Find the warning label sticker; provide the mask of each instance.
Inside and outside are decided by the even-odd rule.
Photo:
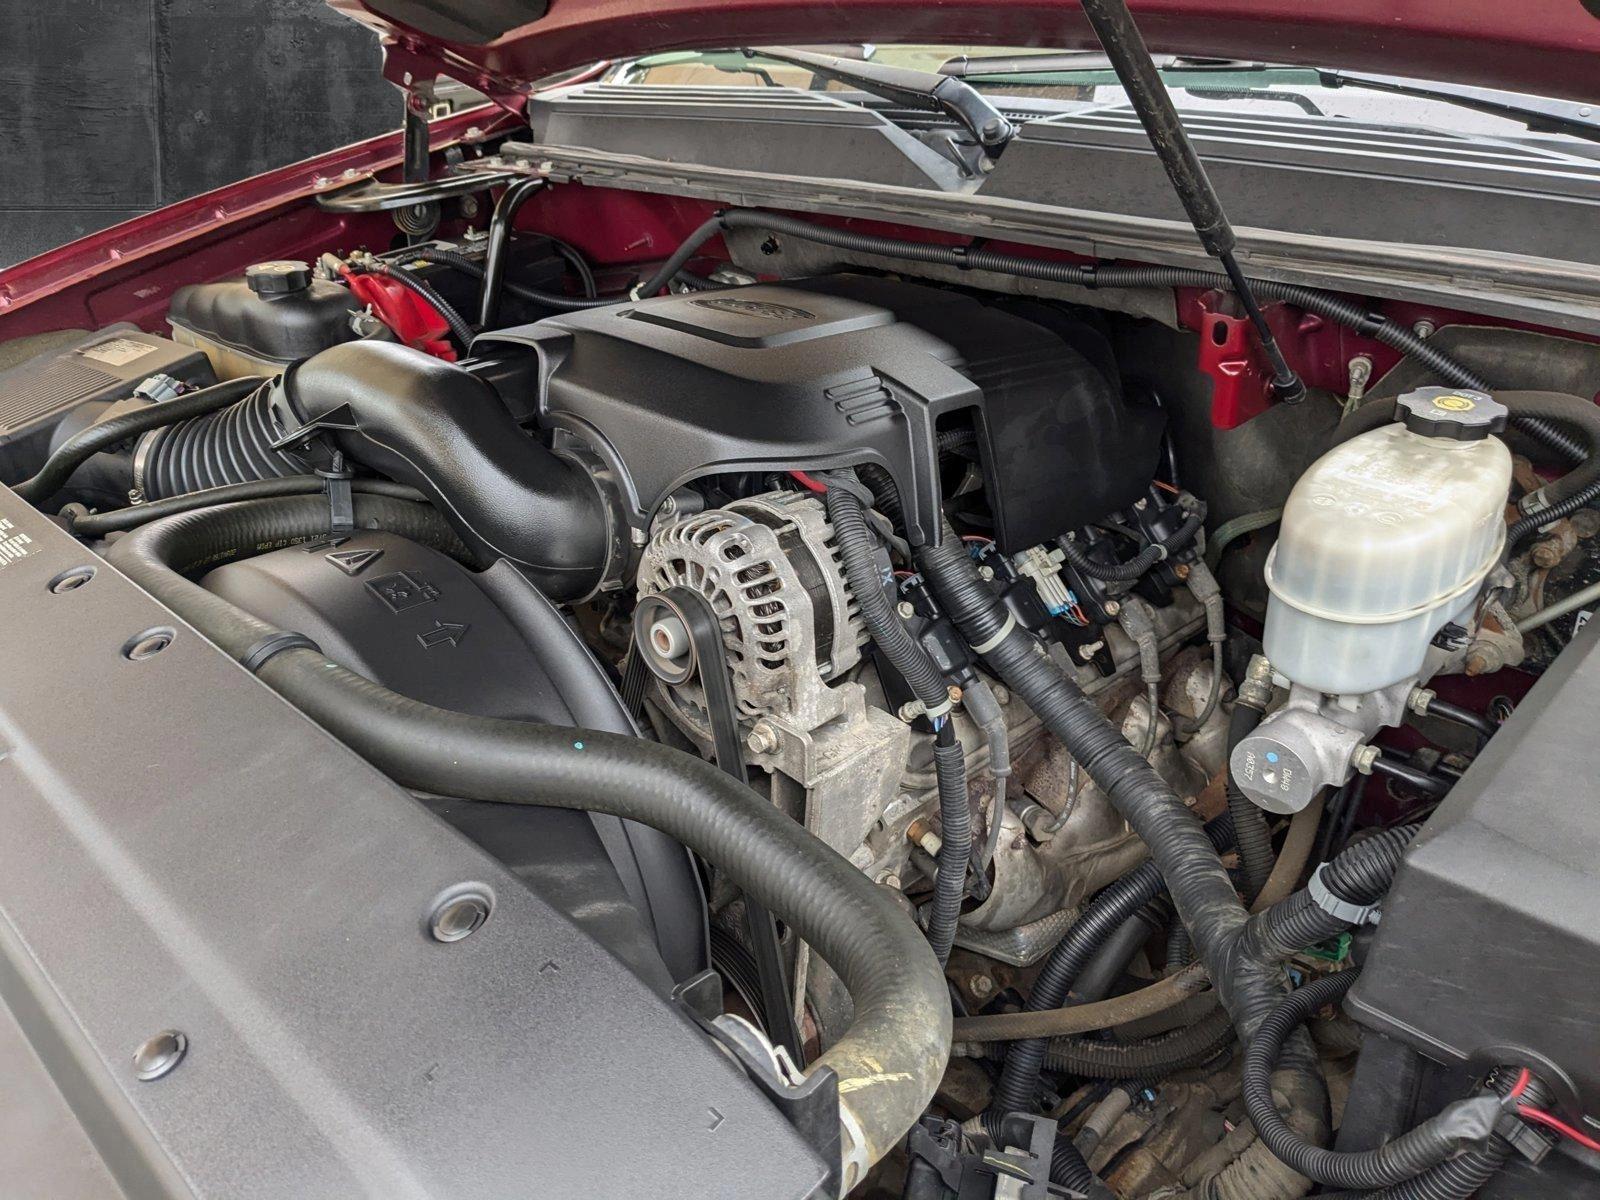
[[[33,544],[31,539],[27,534],[16,531],[15,523],[9,519],[0,516],[0,569],[4,569],[13,562],[28,555]]]
[[[123,337],[110,340],[79,351],[81,357],[113,366],[123,366],[151,353],[159,348],[130,338]]]

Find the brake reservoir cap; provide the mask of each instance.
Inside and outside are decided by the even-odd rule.
[[[1397,398],[1395,416],[1410,432],[1423,436],[1458,441],[1479,441],[1506,428],[1509,410],[1488,394],[1479,390],[1430,386],[1406,392]]]

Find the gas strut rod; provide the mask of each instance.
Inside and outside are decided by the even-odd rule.
[[[1143,39],[1124,0],[1081,0],[1082,7],[1171,181],[1205,250],[1218,260],[1228,276],[1270,362],[1274,374],[1273,389],[1279,400],[1296,404],[1305,398],[1305,385],[1288,364],[1235,257],[1236,238],[1218,197],[1195,151]]]

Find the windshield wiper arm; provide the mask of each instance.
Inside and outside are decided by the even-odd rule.
[[[1085,51],[979,56],[962,55],[951,59],[940,66],[939,74],[962,78],[1024,74],[1115,70],[1113,60],[1103,52]],[[1266,70],[1266,65],[1258,62],[1173,55],[1150,55],[1151,62],[1158,70],[1177,69],[1188,71],[1222,71],[1231,72]]]
[[[909,68],[854,60],[786,47],[743,48],[743,54],[807,68],[817,75],[849,84],[897,104],[945,114],[958,122],[970,137],[978,158],[997,159],[1017,128],[978,91],[955,77]],[[967,161],[967,165],[977,174],[983,169],[980,161]]]
[[[1444,83],[1423,83],[1400,77],[1318,68],[1317,74],[1322,85],[1329,88],[1352,87],[1423,99],[1432,99],[1517,121],[1532,131],[1565,133],[1600,142],[1600,119],[1585,113],[1591,107],[1574,102],[1519,95],[1490,89]]]

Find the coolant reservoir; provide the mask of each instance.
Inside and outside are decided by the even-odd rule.
[[[1269,593],[1263,648],[1274,669],[1291,681],[1322,692],[1348,695],[1375,691],[1419,675],[1430,641],[1447,622],[1467,623],[1486,576],[1499,557],[1505,533],[1504,510],[1512,478],[1511,456],[1503,441],[1489,435],[1504,428],[1507,409],[1478,391],[1425,387],[1398,399],[1395,423],[1355,437],[1317,460],[1297,482],[1284,508],[1280,536],[1266,563]]]

